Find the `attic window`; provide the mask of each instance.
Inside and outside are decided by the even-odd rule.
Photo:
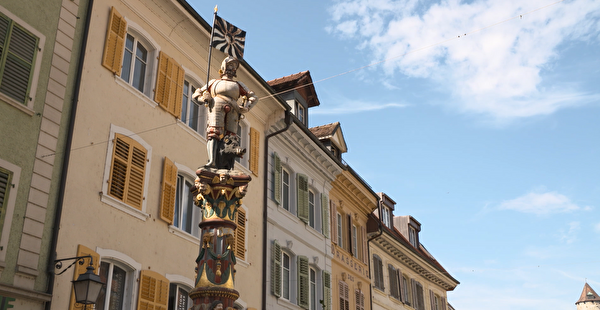
[[[337,158],[339,158],[339,151],[337,147],[335,145],[331,144],[330,147],[330,149],[333,155]]]
[[[303,105],[297,101],[295,103],[296,117],[304,124],[306,124],[305,119],[305,109]]]
[[[417,241],[417,233],[415,228],[411,226],[409,226],[409,240],[412,245],[416,248],[418,248]]]

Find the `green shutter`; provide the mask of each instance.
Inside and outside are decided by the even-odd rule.
[[[277,241],[278,240],[273,240],[272,252],[271,285],[271,290],[273,295],[277,297],[281,297],[282,281],[281,269],[282,259],[281,247]]]
[[[0,168],[0,238],[1,236],[3,227],[7,210],[7,202],[9,193],[12,186],[12,174],[7,170]]]
[[[308,223],[309,214],[308,197],[308,176],[301,174],[297,174],[297,212],[298,216],[303,222]]]
[[[308,258],[305,256],[298,256],[297,265],[298,263],[298,305],[304,309],[309,309],[309,269]]]
[[[282,168],[281,161],[276,152],[273,153],[274,171],[274,184],[273,188],[274,192],[274,199],[277,204],[281,204],[282,190]]]
[[[23,104],[27,104],[28,101],[33,69],[38,48],[38,38],[27,31],[4,16],[0,14],[0,92],[10,97]]]
[[[324,289],[323,293],[324,303],[323,310],[331,310],[331,275],[328,271],[323,271],[323,289]]]
[[[330,236],[330,228],[329,223],[330,225],[329,203],[328,205],[329,199],[327,194],[321,193],[321,199],[322,221],[322,229],[323,235],[327,238],[331,237]]]

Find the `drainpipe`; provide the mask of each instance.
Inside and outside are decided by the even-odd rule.
[[[264,202],[263,211],[263,246],[262,250],[263,254],[262,271],[262,309],[266,310],[267,288],[267,241],[267,235],[268,229],[267,225],[268,221],[268,196],[267,192],[268,184],[268,167],[269,139],[272,137],[284,132],[288,130],[292,122],[291,113],[286,110],[285,113],[285,127],[277,131],[270,134],[265,137],[264,176],[264,183],[263,198]]]
[[[54,263],[57,254],[56,252],[59,230],[63,207],[66,182],[72,143],[75,118],[78,103],[86,49],[92,14],[93,0],[88,0],[88,4],[80,49],[80,53],[73,92],[71,111],[68,127],[66,143],[65,144],[65,154],[63,159],[61,177],[56,207],[56,211],[53,223],[53,230],[51,238],[51,244],[49,262],[47,269],[49,275],[48,280],[47,294],[52,295],[55,280]],[[45,309],[48,310],[51,308],[51,301],[45,303]]]
[[[369,270],[369,277],[371,280],[371,263],[370,248],[369,243],[373,240],[377,238],[383,234],[381,218],[382,216],[382,212],[381,208],[382,202],[381,196],[378,202],[378,215],[379,213],[378,228],[379,232],[375,235],[370,237],[367,241],[368,262]],[[371,309],[373,309],[373,298],[372,294],[373,288],[372,290],[372,285],[369,285],[370,291],[370,301]]]

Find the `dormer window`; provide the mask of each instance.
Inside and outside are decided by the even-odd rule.
[[[386,207],[382,207],[382,222],[386,227],[391,228],[390,214],[390,210]]]
[[[303,124],[307,124],[305,122],[305,109],[300,103],[296,102],[296,116]]]
[[[415,228],[411,226],[409,226],[409,242],[416,248],[418,248],[417,239],[417,233]]]

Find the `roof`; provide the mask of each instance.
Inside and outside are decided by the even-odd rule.
[[[579,299],[575,304],[588,301],[594,301],[600,303],[600,299],[597,294],[591,287],[588,283],[585,283],[583,290]]]
[[[279,92],[286,92],[291,90],[295,90],[302,95],[307,102],[309,108],[321,105],[317,97],[316,93],[311,76],[308,70],[271,80],[266,82],[276,91]]]
[[[310,128],[310,130],[317,138],[321,139],[330,138],[335,132],[336,130],[340,125],[341,124],[338,122],[323,125]]]

